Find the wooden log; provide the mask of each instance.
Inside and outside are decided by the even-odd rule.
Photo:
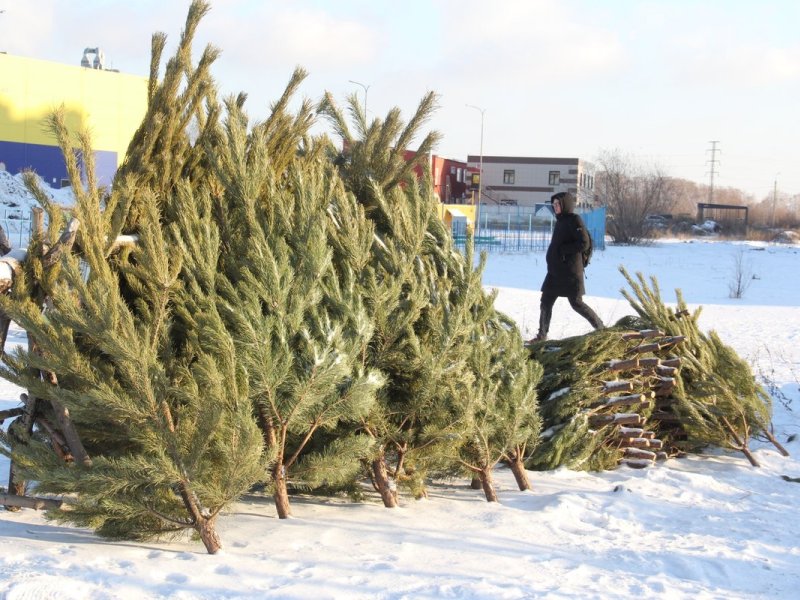
[[[621,441],[620,446],[622,448],[633,447],[631,448],[662,449],[663,443],[661,440],[645,438],[646,437],[641,437],[637,438],[626,438]]]
[[[603,401],[599,402],[596,406],[614,407],[619,406],[629,406],[642,403],[646,401],[646,398],[644,394],[632,394],[628,395],[610,397]]]
[[[591,409],[606,408],[610,408],[636,406],[636,410],[643,408],[650,408],[652,403],[645,394],[634,394],[632,395],[610,398],[606,401],[591,404]]]
[[[668,399],[672,394],[675,390],[676,385],[665,385],[652,390],[656,398],[663,399]],[[667,403],[671,405],[674,401],[674,398]]]
[[[644,431],[642,428],[635,427],[631,427],[619,426],[619,436],[623,438],[632,438],[643,437]]]
[[[673,377],[677,375],[678,371],[677,367],[672,367],[661,364],[656,367],[656,372],[660,375],[666,377]]]
[[[643,339],[649,339],[655,337],[663,336],[665,334],[661,331],[656,329],[647,329],[634,332],[628,332],[622,335],[622,340]]]
[[[57,509],[61,508],[63,502],[59,500],[44,498],[23,496],[11,494],[0,493],[0,503],[7,507],[16,508],[29,508],[37,510],[44,510]]]
[[[620,442],[620,448],[649,448],[651,440],[641,437],[635,438],[626,438]]]
[[[645,449],[635,448],[624,448],[624,458],[645,459],[654,461],[657,455],[653,452]]]
[[[656,460],[665,460],[669,457],[668,456],[667,452],[660,451],[662,452],[656,452]]]
[[[639,362],[642,369],[654,370],[659,366],[660,360],[658,357],[640,357]]]
[[[674,336],[663,338],[660,342],[660,348],[665,349],[673,346],[686,340],[686,336]]]
[[[627,371],[637,369],[639,365],[638,358],[633,358],[631,359],[626,359],[612,360],[608,362],[605,366],[607,370],[614,372]]]
[[[602,393],[607,394],[611,393],[632,392],[634,387],[633,383],[631,381],[621,380],[615,381],[604,381],[603,384]]]
[[[642,344],[632,347],[628,352],[631,354],[642,354],[659,351],[661,349],[661,345],[657,342],[652,342],[654,343]]]
[[[669,367],[680,368],[682,361],[681,357],[671,357],[666,359],[661,359],[660,364],[664,366]]]
[[[626,425],[643,425],[646,419],[637,413],[618,413],[611,415],[592,415],[589,420],[591,425],[605,425],[609,424]]]

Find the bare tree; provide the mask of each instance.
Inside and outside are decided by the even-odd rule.
[[[652,229],[645,219],[648,215],[670,212],[673,200],[671,195],[672,179],[666,176],[659,166],[645,166],[619,151],[602,151],[596,162],[598,166],[597,180],[597,193],[602,203],[606,205],[608,213],[607,231],[617,244],[640,244],[652,237]]]
[[[753,271],[751,262],[745,256],[745,251],[740,247],[733,257],[733,267],[731,280],[729,282],[729,297],[735,299],[741,299],[755,278]]]

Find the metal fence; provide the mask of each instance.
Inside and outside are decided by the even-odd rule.
[[[0,208],[0,224],[6,233],[8,239],[14,248],[27,247],[30,236],[31,226],[31,217],[30,212],[26,211],[26,214],[16,208],[5,208]]]
[[[474,238],[476,251],[486,250],[492,252],[516,253],[545,251],[549,244],[555,219],[549,204],[532,207],[508,206],[483,206],[479,208]],[[30,238],[31,222],[30,213],[25,214],[15,208],[2,208],[0,212],[0,223],[13,247],[26,247]],[[595,250],[605,250],[605,225],[606,217],[605,208],[600,207],[591,211],[579,211],[592,238]],[[453,222],[452,232],[455,244],[463,249],[467,237],[466,222]]]
[[[545,251],[549,245],[555,221],[555,217],[549,204],[540,204],[532,207],[512,206],[480,206],[474,233],[475,250],[508,253]],[[590,211],[579,210],[592,239],[595,250],[605,250],[605,208],[601,207]],[[452,233],[456,245],[463,248],[467,238],[466,223],[454,223]]]

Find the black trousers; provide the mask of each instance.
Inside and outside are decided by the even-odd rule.
[[[596,313],[582,300],[582,295],[577,294],[566,296],[573,310],[586,319],[592,325],[594,329],[599,329],[603,328],[603,323]],[[539,335],[546,336],[548,332],[552,315],[552,308],[558,296],[548,292],[543,292],[541,297],[540,306]]]

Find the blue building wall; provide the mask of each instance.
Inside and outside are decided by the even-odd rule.
[[[606,214],[606,207],[599,207],[587,212],[580,212],[586,226],[587,230],[592,238],[594,249],[599,250],[605,250]]]
[[[0,160],[5,170],[12,174],[16,174],[23,170],[32,169],[47,183],[52,187],[59,188],[63,179],[68,178],[65,163],[61,149],[55,146],[5,141],[0,141]],[[95,165],[99,185],[110,186],[117,167],[117,153],[112,151],[94,151]]]

